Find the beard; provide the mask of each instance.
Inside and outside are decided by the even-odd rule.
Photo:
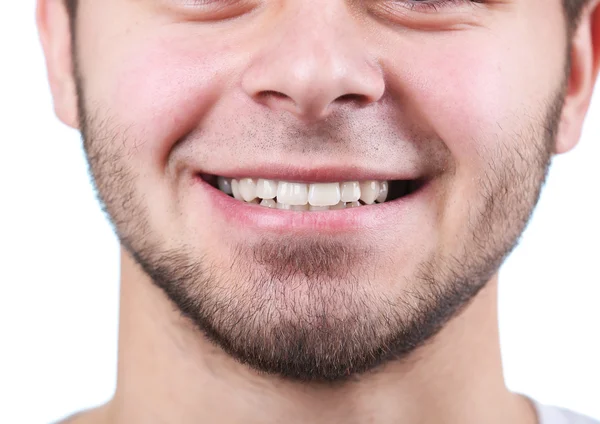
[[[102,118],[102,111],[87,112],[81,78],[77,78],[81,129],[90,172],[97,196],[122,245],[148,276],[198,332],[238,361],[256,370],[294,381],[341,383],[390,361],[404,361],[470,303],[497,271],[517,242],[533,211],[548,170],[564,97],[562,88],[545,107],[544,118],[530,125],[531,132],[512,138],[505,134],[506,143],[496,143],[492,150],[479,152],[486,165],[477,177],[478,192],[464,217],[465,224],[458,245],[452,254],[431,254],[423,258],[409,275],[401,275],[385,283],[402,289],[392,291],[383,289],[381,270],[392,269],[397,259],[373,243],[357,243],[317,234],[300,238],[283,235],[234,244],[229,259],[219,261],[210,255],[211,246],[204,245],[201,252],[182,242],[177,247],[165,247],[166,235],[152,229],[150,209],[160,206],[146,203],[135,182],[143,177],[127,161],[127,154],[119,147],[127,136],[125,130]]]

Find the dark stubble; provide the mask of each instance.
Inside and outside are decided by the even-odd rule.
[[[469,225],[459,249],[451,256],[425,258],[410,281],[398,282],[409,288],[394,297],[377,290],[377,274],[360,272],[363,259],[376,256],[372,248],[362,248],[324,237],[297,239],[285,236],[234,246],[231,261],[226,268],[184,246],[174,249],[162,248],[163,235],[152,231],[148,209],[161,206],[145,204],[143,194],[136,191],[135,180],[141,176],[127,163],[127,155],[121,147],[128,133],[105,118],[101,111],[88,111],[82,80],[76,71],[78,85],[80,124],[91,176],[100,202],[123,246],[153,281],[197,330],[237,360],[257,370],[297,381],[342,382],[392,360],[402,361],[436,334],[449,320],[460,312],[488,282],[517,242],[537,201],[549,166],[564,96],[562,86],[541,113],[546,118],[532,123],[529,134],[504,134],[507,143],[497,143],[495,150],[481,155],[487,164],[485,173],[479,176],[479,198],[475,200],[467,218]]]

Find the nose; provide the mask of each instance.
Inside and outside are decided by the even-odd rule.
[[[364,38],[360,36],[353,17],[347,10],[334,6],[339,3],[334,1],[321,2],[315,6],[311,0],[296,3],[308,6],[290,15],[289,19],[279,21],[276,30],[268,39],[251,61],[242,78],[242,88],[254,101],[277,111],[286,111],[305,121],[323,120],[341,105],[351,104],[355,107],[362,107],[378,101],[386,90],[382,72],[374,59],[370,57]]]

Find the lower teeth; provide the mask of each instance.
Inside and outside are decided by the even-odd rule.
[[[298,211],[320,211],[337,210],[357,207],[365,205],[359,201],[351,202],[340,202],[336,205],[332,206],[316,206],[308,204],[304,205],[291,205],[278,202],[277,198],[271,199],[262,199],[256,198],[249,202],[246,201],[240,198],[239,200],[249,204],[256,204],[268,208],[285,210]]]
[[[352,208],[360,206],[363,206],[363,204],[359,202],[340,202],[336,205],[332,206],[315,206],[307,204],[305,205],[290,205],[283,203],[277,202],[277,199],[264,199],[259,203],[257,198],[253,201],[244,203],[258,204],[263,207],[285,210],[298,211],[321,211],[338,210],[348,208]]]

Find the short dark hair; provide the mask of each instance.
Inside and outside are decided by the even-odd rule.
[[[76,16],[78,3],[78,0],[64,0],[65,5],[69,16],[72,22],[73,21],[74,21]]]
[[[576,29],[579,23],[580,18],[583,10],[590,0],[563,0],[563,5],[565,13],[565,17],[567,22],[567,30],[570,37]],[[67,0],[70,1],[78,1],[76,0]]]

